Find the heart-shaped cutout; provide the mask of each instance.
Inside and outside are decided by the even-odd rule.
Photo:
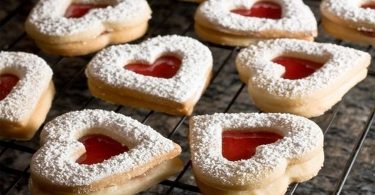
[[[82,4],[74,3],[70,5],[69,6],[66,11],[64,16],[68,18],[78,18],[82,17],[87,14],[90,10],[100,8],[104,8],[108,6],[109,5],[97,4]]]
[[[0,75],[0,101],[6,98],[7,96],[12,90],[17,83],[18,83],[19,79],[17,76],[10,74],[2,74],[4,75]]]
[[[284,79],[288,79],[292,80],[301,79],[309,76],[314,73],[317,69],[321,68],[324,64],[325,63],[320,63],[304,59],[297,58],[293,57],[282,56],[275,58],[272,61],[285,67],[285,72],[283,76]]]
[[[174,56],[170,55],[166,56],[163,56],[158,58],[155,62],[151,64],[137,63],[133,63],[125,65],[125,69],[129,70],[142,75],[169,79],[167,78],[172,78],[177,73],[179,69],[181,64],[181,60],[178,58]]]
[[[282,16],[282,9],[280,5],[274,2],[264,1],[259,1],[261,2],[256,2],[250,9],[242,8],[231,10],[232,13],[235,13],[243,16],[250,17],[266,18],[271,19],[280,19]]]
[[[99,134],[91,134],[93,135],[88,135],[84,136],[78,140],[85,146],[86,152],[83,156],[82,154],[80,158],[76,160],[77,163],[82,164],[87,164],[89,165],[103,162],[103,161],[108,159],[119,154],[129,151],[129,149],[126,145],[122,144],[111,138],[107,136]]]
[[[256,152],[256,148],[260,145],[270,144],[275,142],[278,140],[284,138],[280,135],[275,133],[264,131],[260,131],[252,132],[244,130],[227,130],[222,132],[222,151],[223,157],[231,161],[235,161],[248,159],[252,157]]]

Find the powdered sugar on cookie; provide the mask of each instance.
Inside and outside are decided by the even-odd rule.
[[[174,35],[168,36],[160,36],[146,40],[138,45],[132,45],[128,44],[109,47],[98,54],[94,58],[89,64],[86,70],[87,77],[97,80],[119,89],[124,88],[133,90],[149,95],[179,102],[183,102],[192,97],[197,93],[204,89],[206,78],[212,68],[212,55],[208,48],[199,42],[191,38]],[[129,70],[124,69],[124,65],[134,62],[144,62],[150,64],[159,57],[166,54],[178,56],[182,61],[180,68],[174,77],[167,79],[141,75]]]
[[[52,70],[44,60],[35,55],[21,52],[0,52],[0,74],[13,74],[19,78],[19,80],[17,84],[7,96],[6,98],[0,101],[0,119],[3,120],[16,123],[21,121],[30,116],[34,111],[43,93],[48,87],[52,78]]]
[[[317,33],[317,24],[314,16],[310,9],[300,0],[277,0],[276,3],[280,4],[282,11],[282,18],[277,20],[252,17],[245,17],[231,12],[232,9],[241,8],[250,8],[257,1],[253,0],[233,0],[229,1],[225,0],[210,0],[201,4],[197,11],[195,18],[197,22],[198,19],[209,23],[217,27],[221,31],[228,32],[232,34],[235,33],[239,35],[252,35],[264,31],[269,31],[273,30],[278,31],[283,31],[292,33],[299,32],[305,33],[307,35],[311,35],[315,36]]]
[[[281,97],[298,98],[311,95],[319,90],[324,89],[333,84],[360,62],[367,65],[371,57],[368,53],[353,49],[330,44],[317,43],[299,40],[287,39],[278,39],[274,40],[262,41],[248,47],[240,52],[236,60],[236,64],[247,73],[253,87],[260,89],[266,90],[269,94]],[[311,75],[302,79],[294,80],[283,79],[282,76],[285,71],[284,67],[272,62],[272,59],[281,55],[303,56],[308,59],[314,59],[326,64]]]
[[[31,170],[38,178],[42,178],[47,180],[53,184],[69,186],[86,186],[105,178],[115,175],[123,174],[125,181],[135,175],[143,174],[148,168],[147,164],[151,163],[154,166],[162,162],[166,155],[172,152],[177,153],[181,151],[180,147],[158,133],[151,128],[137,121],[123,115],[112,112],[100,110],[82,110],[68,113],[58,117],[46,125],[41,134],[41,140],[42,146],[33,157],[31,165]],[[75,162],[78,157],[76,152],[84,150],[83,144],[77,141],[80,137],[91,133],[98,133],[106,135],[122,143],[124,143],[131,149],[127,152],[113,157],[101,163],[89,165],[79,164]]]
[[[192,118],[190,123],[191,127],[189,136],[192,155],[191,159],[194,166],[194,170],[199,172],[199,174],[207,177],[218,182],[219,185],[256,185],[266,178],[276,170],[286,169],[289,163],[307,158],[311,158],[311,154],[315,152],[323,147],[323,134],[320,128],[313,122],[305,118],[287,114],[281,114],[273,113],[269,114],[245,113],[237,114],[219,114],[196,116]],[[226,129],[255,129],[258,128],[265,128],[272,129],[283,136],[283,138],[274,143],[265,145],[258,146],[255,155],[249,159],[237,161],[230,161],[224,158],[222,154],[222,132]]]

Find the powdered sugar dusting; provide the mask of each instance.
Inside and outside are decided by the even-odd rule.
[[[332,44],[318,43],[300,40],[286,39],[277,39],[273,40],[261,41],[242,50],[237,57],[236,64],[248,72],[253,87],[266,90],[269,94],[285,97],[301,97],[310,95],[321,89],[325,89],[341,77],[358,66],[364,66],[358,63],[371,58],[368,53],[345,47]],[[284,54],[291,55],[301,55],[320,60],[326,64],[311,75],[302,79],[294,80],[282,79],[285,70],[283,66],[273,63],[272,59]]]
[[[149,163],[159,164],[172,150],[182,150],[178,146],[149,127],[137,121],[123,115],[112,112],[100,110],[84,110],[67,113],[56,118],[45,126],[41,134],[41,139],[42,147],[34,154],[31,164],[31,172],[57,185],[74,186],[83,186],[91,184],[109,176],[116,174],[122,174],[130,179],[131,175],[123,173],[132,171]],[[90,165],[79,164],[74,161],[78,158],[76,151],[82,150],[85,146],[76,140],[85,134],[92,133],[90,130],[101,129],[98,133],[106,135],[120,141],[131,148],[128,152],[115,156],[101,163]]]
[[[199,42],[191,38],[173,35],[167,36],[160,36],[149,39],[138,45],[132,45],[128,44],[112,46],[98,53],[89,64],[86,70],[86,74],[89,79],[93,78],[102,82],[118,88],[124,88],[133,90],[154,96],[182,103],[204,89],[205,83],[208,78],[207,76],[212,69],[212,65],[213,61],[211,52],[208,48]],[[156,59],[165,54],[177,55],[182,61],[180,68],[174,77],[167,79],[141,75],[129,70],[124,69],[124,66],[132,62],[144,62],[149,64],[153,63]]]
[[[210,0],[201,4],[196,13],[196,19],[202,19],[217,27],[218,30],[231,33],[231,34],[246,35],[252,35],[264,31],[280,31],[292,33],[299,32],[305,33],[307,35],[316,36],[317,32],[317,24],[314,16],[311,10],[300,0],[275,0],[274,2],[280,4],[282,11],[282,18],[277,20],[252,17],[245,17],[231,12],[232,9],[239,8],[251,8],[253,4],[258,1],[252,0]]]
[[[28,118],[34,111],[45,90],[47,89],[52,78],[52,71],[46,62],[42,59],[35,55],[22,52],[6,52],[0,51],[0,74],[10,73],[16,75],[19,79],[17,84],[6,98],[0,101],[0,119],[3,120],[16,123]]]
[[[96,34],[98,35],[106,30],[110,31],[112,25],[119,24],[126,24],[130,26],[135,23],[140,19],[144,18],[144,15],[147,14],[147,19],[151,18],[151,10],[146,0],[79,0],[75,1],[71,0],[40,0],[36,5],[29,15],[28,22],[41,33],[49,35],[62,36],[72,35],[92,30],[99,27],[102,30]],[[111,5],[105,8],[103,8],[90,10],[87,14],[80,18],[68,18],[64,17],[65,12],[69,5],[74,2],[74,3],[99,4]]]
[[[365,3],[371,3],[371,1],[357,0],[324,0],[321,4],[321,9],[323,14],[325,15],[325,11],[326,12],[343,20],[352,22],[351,23],[351,25],[355,25],[352,27],[356,27],[359,30],[364,30],[363,27],[364,29],[363,23],[367,24],[366,25],[366,29],[370,27],[375,29],[375,12],[373,9],[367,8],[361,8],[361,6]]]
[[[277,169],[286,169],[288,165],[287,160],[291,161],[302,158],[323,147],[323,133],[317,124],[305,118],[289,114],[270,113],[266,114],[250,113],[226,114],[216,113],[218,114],[208,115],[196,116],[191,119],[190,137],[191,157],[194,169],[206,177],[216,181],[223,185],[255,185],[271,175]],[[237,129],[271,128],[285,137],[274,143],[265,145],[257,146],[256,153],[251,159],[236,161],[229,161],[222,156],[222,133],[223,129]]]

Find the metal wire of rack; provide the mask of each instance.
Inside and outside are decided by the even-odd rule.
[[[48,116],[47,121],[60,114],[73,110],[88,108],[97,108],[111,110],[131,116],[146,124],[150,125],[156,129],[160,129],[162,134],[180,144],[184,151],[182,155],[185,165],[182,171],[174,178],[162,182],[143,194],[192,194],[199,193],[191,174],[191,163],[189,159],[187,139],[187,117],[174,117],[148,110],[130,108],[117,105],[112,105],[90,96],[87,87],[84,74],[84,69],[92,55],[82,57],[66,58],[48,55],[38,49],[26,35],[22,27],[28,13],[36,1],[8,0],[1,0],[0,5],[0,49],[14,51],[19,50],[34,53],[44,58],[55,72],[54,79],[57,91],[51,110]],[[211,44],[204,42],[213,51],[214,59],[214,75],[208,88],[196,108],[195,114],[219,112],[257,111],[246,94],[245,85],[238,80],[233,66],[233,60],[239,49]],[[31,141],[23,142],[8,140],[0,140],[0,188],[2,194],[22,194],[27,193],[27,183],[29,175],[29,162],[32,154],[37,150],[39,141],[39,133]],[[159,34],[177,34],[195,37],[192,16],[197,5],[189,3],[170,0],[163,1],[149,0],[150,5],[154,11],[149,30],[145,37],[135,43]],[[374,101],[370,101],[369,112],[364,115],[367,119],[356,137],[347,159],[338,176],[333,183],[334,188],[326,189],[314,189],[321,181],[298,184],[292,184],[286,194],[306,194],[306,192],[314,192],[324,194],[338,194],[342,192],[369,133],[373,127],[375,118]],[[325,135],[332,131],[332,126],[339,121],[338,116],[345,110],[344,99],[323,116],[314,119],[323,130]],[[320,36],[317,41],[334,42],[338,44],[346,44],[341,41],[330,38]],[[318,11],[319,1],[310,0],[305,2],[311,6],[314,11]],[[374,56],[375,51],[372,46],[359,48],[370,52]],[[375,77],[375,70],[370,68],[369,77]],[[213,95],[223,93],[219,98]],[[331,158],[330,154],[326,154],[327,159]],[[327,173],[323,171],[317,177]],[[224,82],[228,75],[233,75]],[[375,191],[375,189],[370,189],[370,193]],[[213,109],[207,109],[207,105]]]

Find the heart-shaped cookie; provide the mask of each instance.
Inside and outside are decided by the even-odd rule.
[[[4,137],[24,140],[31,139],[34,134],[44,120],[51,105],[54,93],[54,89],[52,81],[52,71],[46,62],[42,59],[32,54],[20,52],[0,52],[0,133],[0,137]]]
[[[277,40],[262,41],[250,46],[239,53],[236,60],[237,69],[242,81],[248,84],[248,89],[251,96],[255,103],[261,110],[269,112],[287,112],[308,117],[319,116],[329,109],[342,98],[345,93],[351,88],[366,77],[371,58],[369,54],[361,51],[331,44],[317,43],[302,40],[284,39],[275,39]]]
[[[281,0],[269,1],[247,0],[235,0],[231,1],[221,0],[209,0],[200,5],[195,15],[195,29],[197,33],[202,39],[221,44],[236,46],[246,46],[255,41],[262,39],[285,38],[291,38],[311,40],[317,35],[317,24],[314,16],[311,10],[300,0]]]
[[[169,36],[157,37],[145,41],[137,45],[119,45],[110,47],[97,54],[91,61],[87,67],[86,72],[89,88],[93,95],[108,101],[124,105],[147,108],[172,114],[183,115],[191,115],[194,106],[199,99],[210,79],[212,68],[212,55],[208,48],[199,42],[191,38],[174,35]],[[144,75],[128,69],[128,65],[133,66],[132,64],[144,64],[141,66],[151,66],[156,60],[162,56],[172,58],[172,66],[166,66],[163,70],[163,74],[167,74],[168,78],[161,78],[156,76]]]
[[[151,17],[151,10],[146,0],[140,0],[136,1],[130,0],[120,0],[116,1],[100,0],[80,0],[76,1],[70,0],[41,0],[35,6],[27,19],[25,27],[27,32],[36,42],[39,47],[47,52],[62,55],[74,56],[75,55],[82,55],[102,49],[108,44],[123,43],[139,38],[147,31],[148,21]]]
[[[375,3],[370,1],[360,0],[323,0],[320,8],[322,15],[322,24],[324,29],[330,34],[340,39],[341,39],[357,43],[368,44],[375,44]]]
[[[115,194],[122,192],[133,194],[144,190],[179,171],[183,165],[177,157],[181,151],[180,146],[169,140],[150,128],[131,118],[112,112],[100,110],[85,110],[67,113],[46,124],[41,134],[41,142],[42,146],[34,155],[31,162],[31,171],[30,188],[33,194],[50,193],[84,194],[93,193],[102,194],[106,193]],[[112,148],[102,148],[97,146],[110,145]]]
[[[221,194],[230,193],[257,194],[266,194],[272,192],[272,194],[282,194],[286,192],[289,183],[294,182],[302,182],[310,179],[317,174],[323,164],[324,159],[323,144],[323,134],[318,125],[308,119],[288,114],[259,114],[255,113],[219,114],[195,116],[190,120],[190,130],[189,135],[191,154],[193,172],[199,187],[204,194]],[[236,151],[231,153],[248,153],[247,149],[253,149],[255,145],[260,145],[256,147],[255,154],[249,155],[245,158],[233,159],[228,159],[226,149],[232,145],[242,145]],[[253,140],[257,143],[248,143]]]

